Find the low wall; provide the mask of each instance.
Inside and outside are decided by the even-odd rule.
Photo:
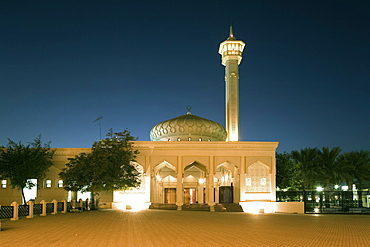
[[[238,203],[242,206],[244,212],[253,213],[255,214],[260,213],[293,213],[304,214],[304,203],[302,202],[276,202],[254,201],[252,202],[242,202]]]
[[[304,214],[304,202],[276,202],[276,212],[279,213],[293,213]]]

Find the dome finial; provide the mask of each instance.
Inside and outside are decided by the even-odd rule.
[[[191,115],[190,109],[191,111],[191,106],[189,104],[186,108],[187,110],[187,114],[190,115]]]

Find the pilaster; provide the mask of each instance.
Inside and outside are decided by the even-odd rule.
[[[178,156],[178,160],[177,175],[177,179],[176,196],[176,200],[177,210],[182,210],[183,200],[183,167],[182,156]]]

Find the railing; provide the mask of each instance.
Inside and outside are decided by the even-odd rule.
[[[13,216],[13,206],[0,206],[0,219],[7,218],[12,218]]]
[[[53,213],[54,211],[54,203],[46,203],[46,213],[49,214]]]
[[[64,202],[57,202],[57,212],[59,212],[63,211],[64,207]]]
[[[21,217],[32,218],[37,215],[44,216],[48,214],[57,214],[58,210],[57,210],[59,205],[59,212],[63,213],[67,213],[67,202],[64,200],[58,203],[56,200],[48,203],[43,200],[38,204],[34,204],[31,200],[25,205],[20,205],[16,202],[14,202],[9,206],[0,206],[0,218],[10,218],[10,220],[17,220]]]
[[[329,214],[336,213],[349,214],[353,213],[370,214],[370,191],[345,191],[337,190],[335,191],[276,191],[276,197],[278,202],[304,202],[305,206],[305,213],[322,213]]]
[[[48,214],[57,214],[58,212],[62,213],[89,210],[89,200],[84,201],[80,200],[78,201],[72,200],[72,202],[68,202],[65,200],[58,202],[55,199],[51,202],[46,202],[43,200],[38,204],[34,204],[31,200],[25,205],[20,205],[16,202],[14,202],[9,206],[0,206],[0,219],[10,218],[10,220],[17,220],[21,217],[32,218],[35,216],[45,216]]]
[[[29,215],[29,205],[19,205],[18,208],[18,216],[20,217],[24,216],[24,217]]]
[[[41,215],[42,213],[42,206],[44,205],[40,204],[34,204],[33,207],[33,211],[34,215]]]

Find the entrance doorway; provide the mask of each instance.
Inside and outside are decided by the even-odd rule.
[[[184,204],[195,204],[196,202],[196,188],[185,188],[184,191]]]
[[[176,202],[176,188],[164,188],[164,195],[165,195],[164,199],[164,203],[167,204],[175,204]]]
[[[222,203],[233,203],[233,186],[223,186],[219,187],[219,202]]]

